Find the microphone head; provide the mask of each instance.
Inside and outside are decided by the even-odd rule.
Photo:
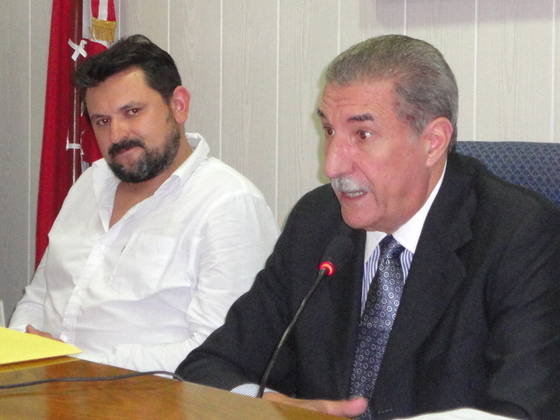
[[[325,270],[325,275],[327,276],[331,276],[334,272],[334,265],[329,261],[324,261],[319,265],[319,269],[321,270]]]
[[[344,234],[339,234],[333,238],[325,250],[319,266],[319,270],[325,270],[326,276],[331,276],[334,272],[345,264],[351,255],[354,247],[352,242],[348,236]]]

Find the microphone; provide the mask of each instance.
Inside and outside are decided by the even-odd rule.
[[[332,275],[336,270],[344,265],[350,256],[353,250],[353,246],[352,242],[348,236],[344,234],[339,234],[333,238],[327,247],[320,262],[318,274],[314,282],[300,304],[290,323],[288,325],[276,346],[263,375],[261,379],[257,395],[257,398],[262,398],[267,381],[273,366],[282,347],[305,307],[309,299],[324,278]]]

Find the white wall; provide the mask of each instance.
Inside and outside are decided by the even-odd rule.
[[[325,181],[321,174],[321,145],[314,114],[320,90],[319,78],[324,67],[338,52],[370,36],[387,33],[403,33],[430,41],[443,52],[456,74],[460,90],[459,139],[560,142],[560,109],[557,105],[560,98],[559,0],[116,0],[120,35],[144,33],[174,56],[193,98],[187,129],[202,133],[210,143],[213,153],[252,179],[263,192],[281,224],[297,199],[307,191]],[[0,126],[2,150],[0,154],[0,292],[8,316],[33,272],[35,213],[51,0],[0,0],[3,12],[0,18],[1,51],[0,82]]]
[[[6,321],[22,294],[22,289],[32,276],[34,253],[34,238],[38,173],[44,104],[46,71],[50,18],[50,0],[0,0],[0,64],[0,285],[0,298],[4,303]]]

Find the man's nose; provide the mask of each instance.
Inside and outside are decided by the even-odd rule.
[[[110,139],[112,143],[118,143],[122,140],[129,137],[129,126],[127,122],[120,119],[113,119],[111,122],[111,137]]]
[[[352,160],[351,145],[348,139],[341,135],[334,135],[334,136],[326,140],[324,150],[325,156],[325,160],[323,168],[325,174],[329,179],[333,179],[351,172],[352,164]]]

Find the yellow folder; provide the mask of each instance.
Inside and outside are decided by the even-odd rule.
[[[47,358],[81,353],[80,349],[66,343],[35,335],[0,327],[0,364],[5,364]]]

